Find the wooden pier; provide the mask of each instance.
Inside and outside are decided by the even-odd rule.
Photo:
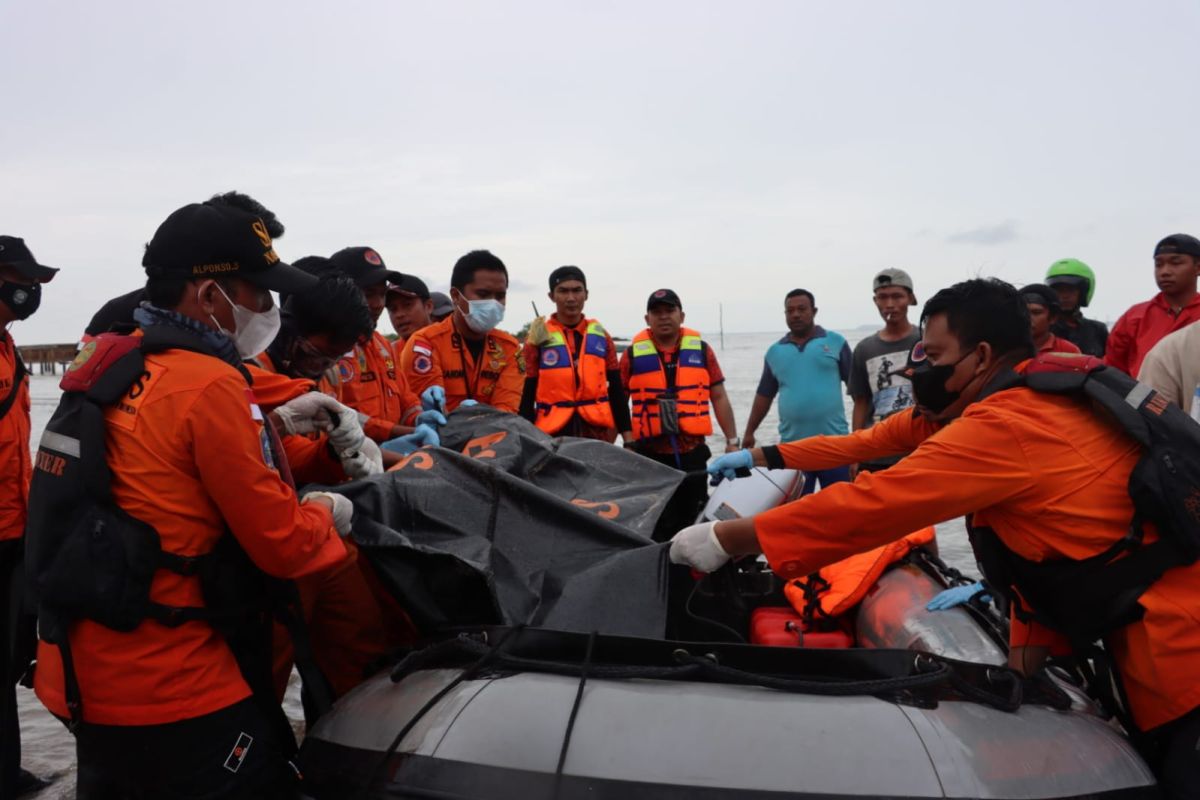
[[[46,344],[18,346],[20,356],[31,374],[57,374],[60,365],[64,370],[74,359],[77,351],[77,343],[67,343],[65,344]]]

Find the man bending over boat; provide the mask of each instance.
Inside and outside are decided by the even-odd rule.
[[[1030,608],[1016,599],[1010,642],[1010,666],[1029,675],[1050,655],[1063,655],[1101,638],[1120,679],[1126,723],[1144,735],[1145,752],[1170,798],[1195,797],[1200,781],[1200,563],[1172,566],[1140,584],[1122,585],[1109,563],[1079,579],[1078,561],[1107,552],[1128,535],[1135,508],[1128,492],[1131,472],[1142,456],[1142,447],[1077,394],[1048,394],[1018,384],[1034,362],[1028,313],[1022,297],[1010,284],[975,278],[939,292],[923,308],[924,341],[914,348],[907,370],[919,406],[915,412],[893,415],[875,426],[843,437],[823,436],[721,456],[709,468],[720,474],[751,465],[817,470],[894,453],[914,451],[887,472],[867,474],[754,517],[691,526],[680,531],[671,543],[671,560],[710,572],[737,555],[765,552],[774,570],[786,580],[807,575],[830,563],[895,539],[896,531],[908,531],[969,513],[973,545],[993,587],[1007,594],[1079,601],[1080,613],[1057,617],[1057,631],[1045,626],[1044,608]],[[1158,530],[1146,525],[1143,543],[1116,565],[1158,542]],[[1124,593],[1129,601],[1102,620],[1100,610]],[[1086,365],[1086,356],[1041,356]],[[996,579],[1002,569],[1010,582]]]

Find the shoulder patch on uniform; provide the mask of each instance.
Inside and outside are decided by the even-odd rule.
[[[428,356],[432,356],[432,350],[430,346],[424,342],[418,342],[413,345],[413,352],[421,355]]]
[[[413,359],[413,368],[415,372],[422,374],[428,374],[432,369],[432,360],[429,355],[419,354]]]
[[[341,383],[346,383],[352,381],[355,376],[354,359],[344,357],[337,362],[336,366],[338,377]]]

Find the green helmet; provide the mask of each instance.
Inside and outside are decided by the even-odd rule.
[[[1095,277],[1091,268],[1085,263],[1077,259],[1068,258],[1056,261],[1047,270],[1045,282],[1048,286],[1063,285],[1074,286],[1081,289],[1080,307],[1086,307],[1092,299],[1095,291]]]

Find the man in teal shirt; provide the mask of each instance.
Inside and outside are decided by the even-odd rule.
[[[812,293],[803,289],[794,289],[785,297],[785,315],[789,333],[769,348],[764,359],[764,368],[752,407],[742,446],[749,449],[755,446],[754,432],[765,417],[775,397],[779,394],[780,441],[785,442],[817,435],[846,435],[848,431],[841,385],[850,381],[852,357],[848,343],[839,333],[824,330],[814,322],[817,309]],[[806,474],[804,493],[811,493],[819,480],[821,487],[850,479],[848,466]]]

